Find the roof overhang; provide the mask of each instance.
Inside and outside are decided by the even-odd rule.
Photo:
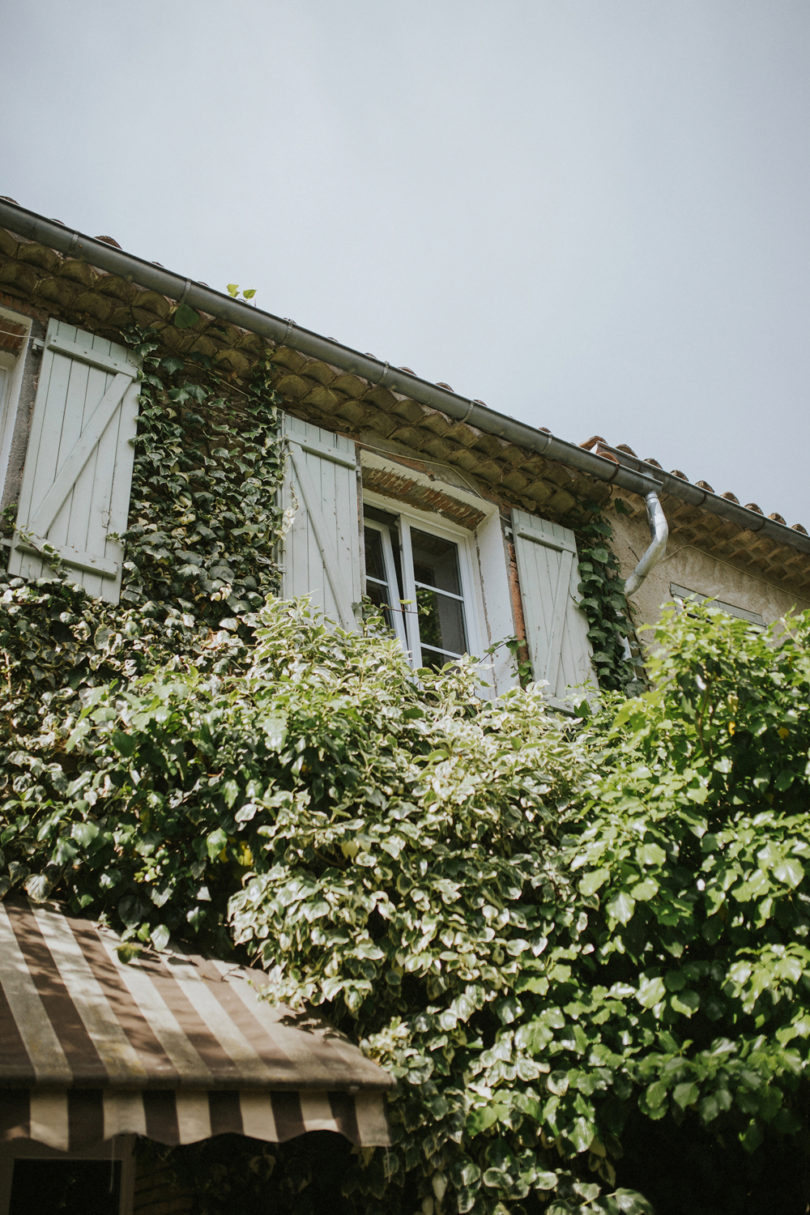
[[[587,516],[589,506],[605,504],[615,489],[638,497],[634,506],[642,516],[646,494],[663,494],[688,524],[690,531],[713,549],[718,533],[735,532],[741,540],[730,547],[758,565],[749,543],[754,535],[770,570],[778,571],[787,551],[791,580],[807,589],[806,561],[793,559],[810,553],[810,539],[804,529],[764,515],[600,441],[579,446],[497,412],[484,404],[344,345],[124,251],[108,238],[94,238],[0,198],[0,288],[49,312],[113,335],[134,322],[155,327],[170,350],[209,357],[223,372],[237,377],[245,375],[270,346],[274,367],[274,384],[291,413],[349,435],[372,449],[394,456],[419,454],[426,463],[455,470],[493,498],[575,525]],[[199,314],[195,325],[179,324],[184,306]],[[720,556],[728,556],[729,544],[721,544]]]
[[[276,372],[275,386],[290,409],[309,420],[341,430],[375,448],[420,454],[511,494],[515,503],[556,516],[583,514],[583,502],[605,502],[613,484],[643,495],[658,488],[656,478],[631,471],[544,430],[527,425],[438,384],[356,350],[137,257],[106,241],[80,233],[0,198],[0,288],[104,331],[119,331],[135,322],[157,328],[171,350],[208,356],[225,372],[244,376],[270,343]],[[198,321],[187,326],[190,308]]]

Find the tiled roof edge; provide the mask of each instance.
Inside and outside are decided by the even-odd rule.
[[[595,436],[582,445],[585,450],[593,450],[640,474],[648,471],[657,478],[664,492],[733,522],[742,528],[788,545],[802,552],[810,554],[810,538],[801,525],[790,526],[764,515],[760,509],[741,505],[733,495],[718,495],[705,482],[693,483],[679,470],[667,473],[656,463],[638,458],[627,445],[612,446],[599,436]]]
[[[334,341],[190,279],[178,275],[110,244],[110,238],[93,238],[32,212],[5,198],[0,198],[0,227],[147,288],[282,345],[286,345],[427,405],[482,431],[590,475],[597,479],[643,495],[660,490],[661,483],[657,475],[632,469],[489,408],[479,401],[459,396],[448,387],[436,384]]]

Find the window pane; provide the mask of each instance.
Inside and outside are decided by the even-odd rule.
[[[411,527],[411,541],[415,582],[420,583],[461,596],[461,586],[458,556],[458,546],[452,541],[422,531]]]
[[[9,1211],[11,1215],[49,1215],[53,1212],[61,1212],[65,1215],[117,1215],[119,1208],[120,1162],[76,1160],[65,1161],[21,1159],[14,1162],[12,1190]]]
[[[420,586],[417,590],[417,605],[420,641],[425,665],[435,665],[425,653],[426,647],[444,652],[439,665],[461,655],[467,651],[467,642],[463,604],[460,600]]]
[[[386,624],[389,629],[396,632],[392,612],[399,609],[399,592],[389,584],[386,566],[383,535],[377,529],[366,526],[364,530],[366,573],[366,595],[381,611]]]
[[[386,580],[381,533],[375,529],[368,527],[364,527],[365,545],[365,561],[367,577],[384,582]]]

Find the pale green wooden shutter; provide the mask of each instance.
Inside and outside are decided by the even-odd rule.
[[[21,488],[16,528],[8,571],[33,580],[52,571],[49,553],[66,566],[65,577],[82,585],[92,595],[115,603],[119,598],[123,549],[111,536],[126,529],[134,453],[132,443],[137,429],[137,360],[126,348],[67,324],[52,320],[48,327]]]
[[[595,687],[586,619],[578,604],[579,572],[574,534],[568,529],[518,510],[513,510],[512,520],[517,566],[526,631],[534,678],[548,682],[550,697],[561,700],[567,689],[589,683]]]
[[[283,429],[287,442],[287,463],[282,505],[292,519],[285,536],[284,547],[282,593],[285,598],[309,595],[313,604],[327,616],[347,628],[355,628],[361,595],[361,568],[356,456],[354,444],[346,438],[289,416],[284,416]]]

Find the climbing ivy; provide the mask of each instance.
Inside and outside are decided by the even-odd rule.
[[[634,633],[617,556],[611,544],[613,530],[608,520],[594,506],[590,520],[577,530],[581,600],[580,604],[588,623],[588,635],[593,651],[592,660],[599,687],[603,692],[636,690],[640,671],[630,655],[629,642]],[[616,502],[617,509],[623,504]]]
[[[133,330],[129,338],[142,362],[139,422],[128,531],[122,602],[171,604],[209,623],[259,607],[278,587],[277,549],[283,526],[278,494],[283,468],[283,450],[278,434],[278,396],[271,386],[269,361],[258,362],[245,389],[213,372],[208,358],[193,355],[189,362],[162,352],[154,333]]]
[[[0,839],[0,897],[15,887],[41,898],[58,889],[82,848],[92,856],[102,845],[92,830],[77,826],[78,843],[52,809],[70,790],[80,807],[83,776],[78,757],[66,755],[59,728],[100,688],[122,687],[153,667],[212,669],[226,661],[237,661],[252,639],[251,616],[278,587],[277,551],[283,526],[278,492],[283,472],[283,450],[278,431],[278,398],[271,386],[269,363],[261,361],[244,384],[219,374],[208,359],[197,356],[184,361],[167,352],[154,332],[134,329],[127,335],[141,362],[139,431],[137,436],[120,605],[114,606],[91,599],[59,575],[31,582],[0,574],[0,638],[3,692],[0,722],[0,794],[6,826]],[[41,833],[38,841],[52,844],[44,865],[31,866],[31,843],[20,844],[30,829]],[[92,901],[86,891],[70,898],[75,911]]]

